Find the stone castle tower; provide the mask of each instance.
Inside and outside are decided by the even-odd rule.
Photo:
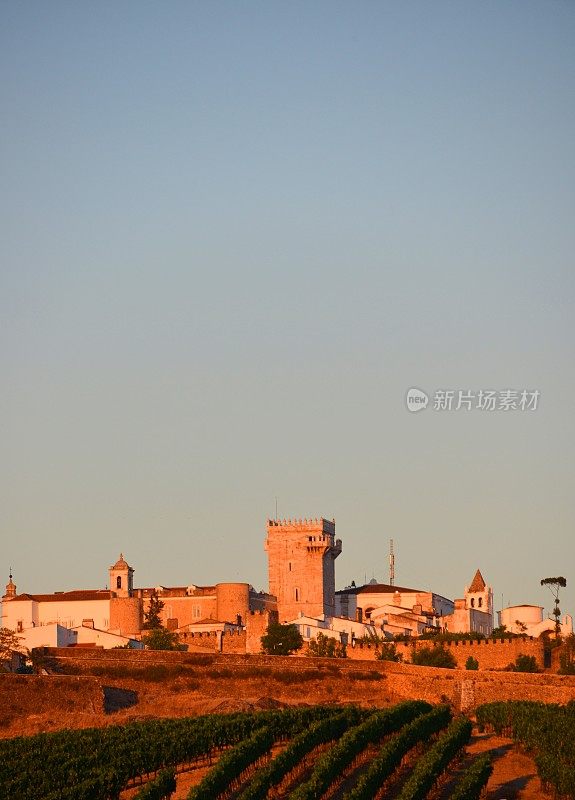
[[[269,592],[277,597],[279,622],[291,621],[302,614],[314,617],[335,615],[335,560],[342,550],[341,540],[335,540],[335,520],[331,521],[322,518],[311,520],[268,520],[265,548],[268,554]]]
[[[487,586],[478,568],[470,585],[465,588],[465,600],[466,608],[478,610],[490,615],[493,620],[493,592],[491,587]]]

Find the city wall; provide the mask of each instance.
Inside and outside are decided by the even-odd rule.
[[[503,670],[515,662],[518,655],[533,656],[540,670],[544,670],[544,642],[539,638],[525,636],[505,639],[487,639],[476,641],[466,640],[438,643],[428,640],[418,640],[395,643],[396,651],[402,658],[403,663],[411,663],[414,652],[423,648],[437,647],[441,646],[448,650],[454,657],[458,668],[465,669],[467,660],[471,656],[478,662],[479,670]],[[261,637],[266,631],[268,620],[266,614],[253,613],[248,617],[246,630],[240,632],[226,631],[222,634],[210,633],[194,633],[180,634],[181,642],[194,652],[206,651],[233,654],[258,654],[261,650]],[[373,645],[356,642],[355,646],[347,645],[347,658],[356,661],[375,661],[376,651]]]
[[[277,619],[275,613],[267,611],[253,611],[248,613],[245,619],[245,626],[243,630],[231,630],[207,632],[179,632],[179,638],[181,643],[187,646],[190,652],[218,652],[232,654],[261,653],[261,638],[265,633],[270,622]]]
[[[466,640],[438,643],[428,640],[416,640],[412,642],[401,642],[395,643],[396,651],[402,658],[404,663],[411,663],[413,654],[417,650],[442,646],[454,656],[458,668],[465,669],[465,664],[470,656],[477,660],[480,670],[502,670],[514,663],[518,655],[534,656],[539,669],[544,670],[544,644],[541,639],[525,636],[505,639],[487,639],[475,641]],[[355,660],[373,660],[375,656],[375,648],[371,645],[356,643],[355,647],[348,646],[347,651],[348,658]]]
[[[538,673],[534,674],[440,669],[373,660],[363,667],[361,703],[381,705],[384,701],[422,698],[434,703],[449,702],[458,710],[470,711],[480,704],[497,700],[530,700],[564,704],[575,699],[575,677]],[[275,672],[284,676],[291,672],[296,687],[298,674],[311,672],[320,681],[323,693],[314,692],[314,702],[349,702],[350,694],[348,688],[353,682],[357,683],[358,664],[351,659],[324,659],[255,655],[233,655],[214,653],[205,654],[157,651],[102,650],[63,648],[48,651],[62,664],[70,663],[83,672],[88,672],[92,666],[116,666],[121,664],[136,668],[154,664],[192,665],[195,675],[201,683],[203,670],[213,678],[214,672],[221,668],[223,676],[220,681],[229,683],[230,695],[241,692],[241,684],[251,672],[265,668],[268,693]],[[307,699],[305,682],[296,692],[297,700],[305,703]]]

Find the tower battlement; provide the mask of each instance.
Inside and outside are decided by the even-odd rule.
[[[335,519],[330,521],[324,518],[304,519],[292,519],[283,520],[273,519],[268,519],[267,522],[268,529],[276,527],[287,528],[297,531],[321,532],[335,535]]]

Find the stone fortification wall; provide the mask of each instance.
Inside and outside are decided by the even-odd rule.
[[[246,648],[245,652],[253,654],[257,654],[261,653],[261,637],[264,635],[269,624],[277,622],[277,612],[256,612],[250,614],[246,622]],[[228,649],[223,652],[230,652]]]
[[[530,700],[564,704],[575,699],[575,677],[546,674],[531,674],[440,669],[374,661],[362,666],[363,673],[375,676],[373,681],[363,680],[362,703],[378,705],[384,695],[391,701],[413,698],[425,699],[431,702],[450,702],[456,709],[471,710],[481,703],[499,700]],[[62,663],[73,663],[77,669],[89,671],[90,667],[122,664],[137,668],[153,664],[174,664],[193,665],[194,673],[201,679],[202,670],[223,669],[226,677],[221,680],[238,681],[233,691],[241,691],[239,684],[249,670],[267,668],[272,676],[275,671],[283,675],[313,672],[320,677],[326,695],[317,701],[349,701],[349,688],[358,670],[358,663],[348,659],[341,660],[255,655],[207,654],[150,651],[96,650],[64,648],[48,651]]]
[[[459,709],[465,711],[471,711],[479,705],[488,702],[511,700],[526,700],[565,704],[575,698],[575,677],[544,674],[477,672],[458,669],[453,670],[388,663],[384,669],[396,696],[408,699],[417,697],[433,702],[449,702]]]
[[[526,636],[522,637],[503,639],[488,639],[476,641],[463,640],[452,642],[435,643],[429,640],[415,640],[411,642],[401,642],[395,643],[397,653],[401,655],[404,663],[411,663],[414,651],[424,648],[442,646],[451,652],[455,658],[458,667],[464,669],[467,659],[471,656],[478,661],[480,670],[502,670],[514,662],[519,655],[534,656],[540,670],[544,668],[544,642],[540,639]],[[355,660],[375,660],[375,651],[374,646],[356,643],[354,647],[349,646],[347,650],[348,658]]]
[[[261,639],[270,623],[278,620],[275,612],[248,611],[247,615],[244,619],[245,628],[241,631],[235,630],[226,630],[222,632],[183,632],[179,634],[180,642],[188,647],[190,651],[196,652],[202,650],[213,652],[244,654],[246,653],[257,654],[261,652]]]
[[[244,630],[240,631],[208,632],[196,633],[198,632],[185,632],[179,634],[180,641],[187,646],[190,652],[197,652],[204,651],[210,653],[217,653],[221,652],[225,653],[242,654],[246,653],[247,632]]]

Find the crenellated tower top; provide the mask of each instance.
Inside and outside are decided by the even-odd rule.
[[[329,520],[321,517],[319,518],[292,519],[290,518],[281,520],[277,519],[268,519],[267,523],[269,527],[277,526],[304,529],[309,529],[316,530],[318,527],[327,532],[335,533],[335,519]]]

